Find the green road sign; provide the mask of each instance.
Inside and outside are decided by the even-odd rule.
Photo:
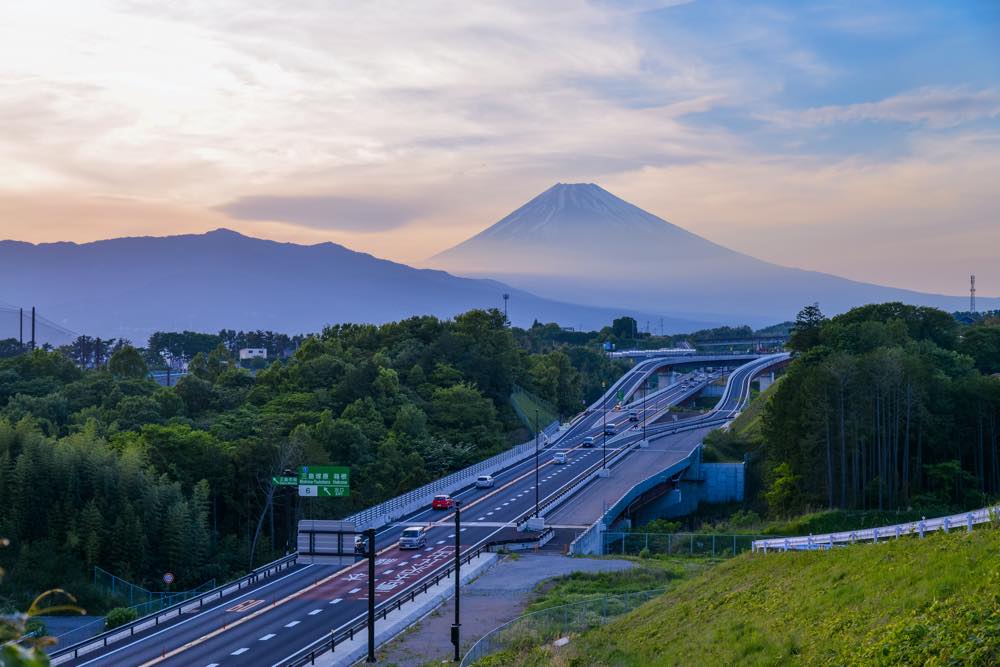
[[[349,497],[349,468],[334,466],[304,466],[299,469],[298,486],[300,496],[339,497]]]
[[[293,475],[280,475],[278,476],[272,476],[272,484],[279,486],[298,486],[298,477]]]
[[[619,389],[617,392],[617,397],[618,401],[622,401],[624,398],[624,394],[623,390]]]

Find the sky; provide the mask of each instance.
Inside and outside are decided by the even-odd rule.
[[[305,243],[332,242],[413,265],[485,228],[556,182],[595,182],[628,201],[715,242],[766,260],[888,285],[949,294],[963,294],[974,271],[980,295],[1000,295],[1000,2],[666,2],[651,0],[568,0],[481,2],[191,0],[172,3],[93,0],[7,0],[0,9],[0,238],[42,242],[198,232],[225,227],[258,237]]]

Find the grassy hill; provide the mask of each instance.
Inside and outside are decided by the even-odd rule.
[[[824,552],[748,555],[728,561],[678,585],[674,590],[606,626],[577,637],[564,649],[543,648],[522,653],[523,664],[583,665],[766,665],[790,663],[832,665],[992,665],[1000,660],[1000,530],[982,529],[968,535],[962,530],[921,540],[906,538],[877,545],[861,545]]]

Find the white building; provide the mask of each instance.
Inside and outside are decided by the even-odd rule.
[[[256,359],[256,358],[267,359],[267,352],[266,348],[243,348],[239,350],[239,357],[241,361]]]

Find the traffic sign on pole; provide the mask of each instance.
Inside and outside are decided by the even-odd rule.
[[[328,497],[349,497],[349,468],[336,466],[304,466],[300,468],[298,479],[299,496]]]

